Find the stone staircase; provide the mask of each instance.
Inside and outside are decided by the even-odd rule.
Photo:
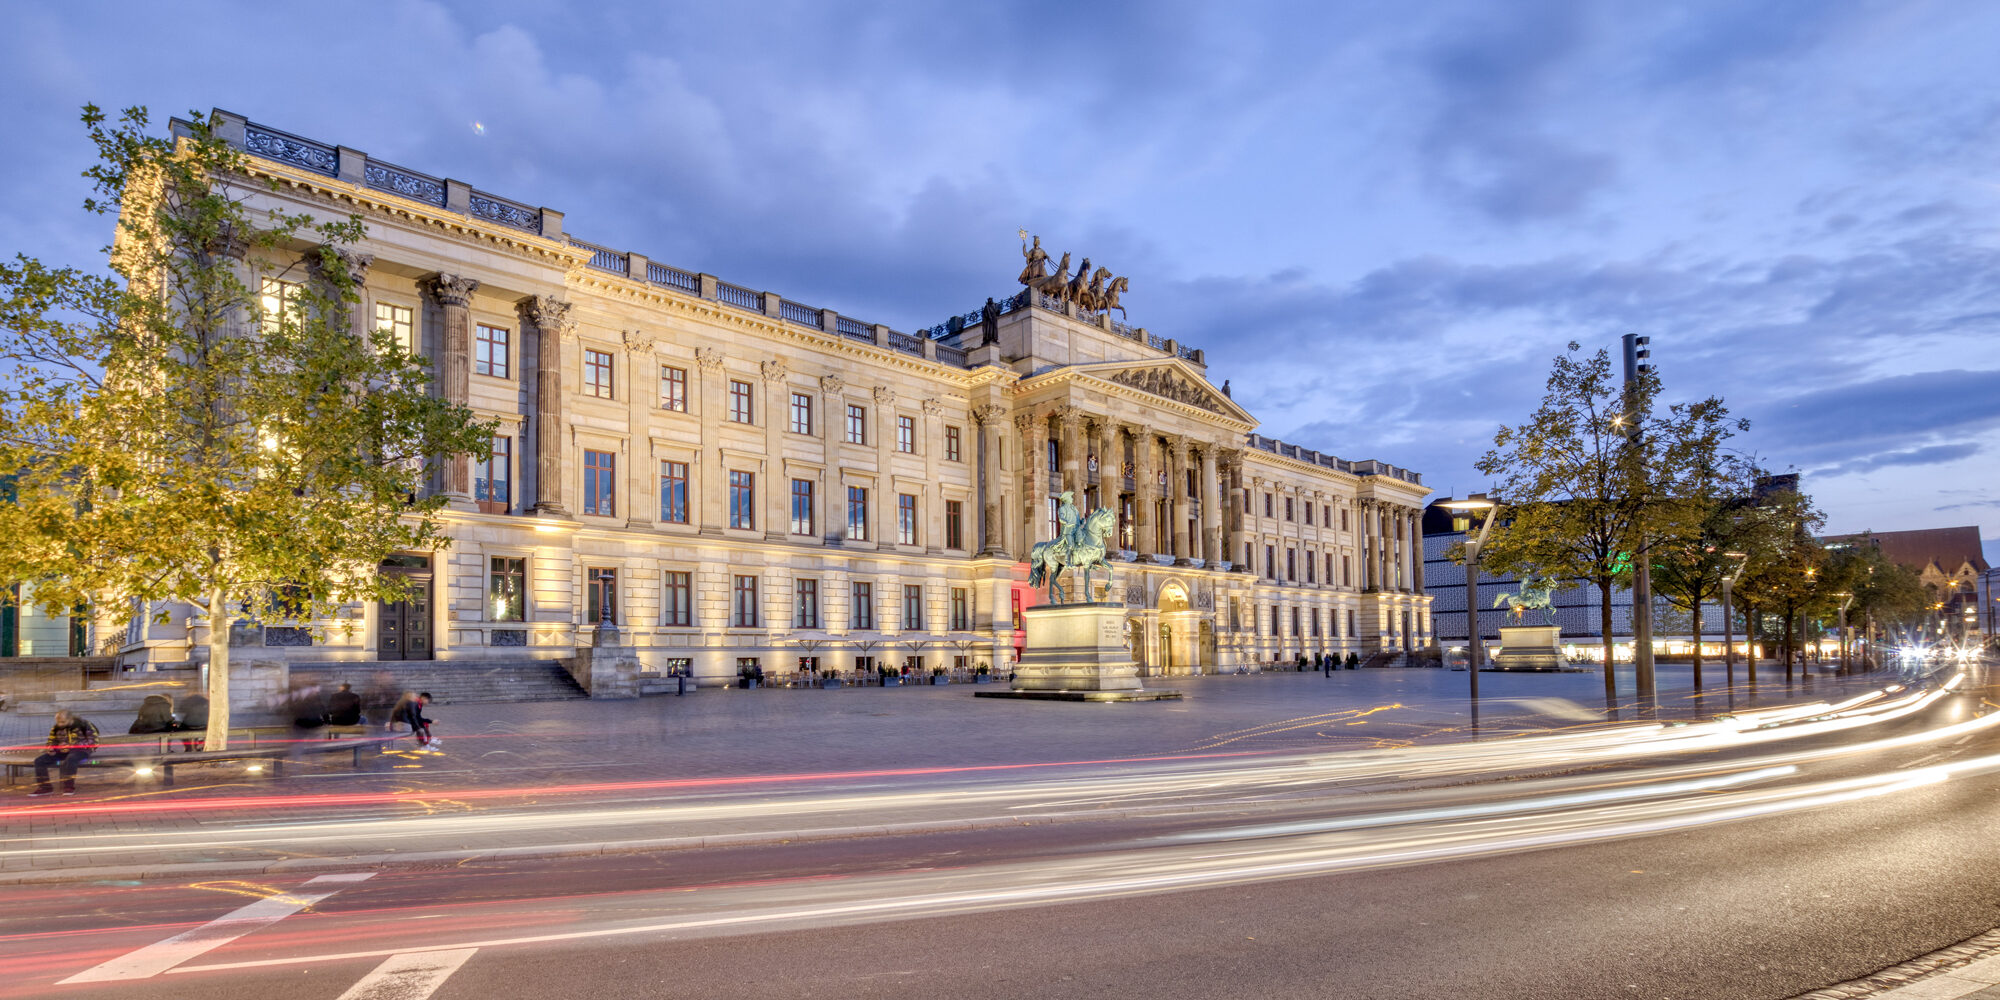
[[[29,694],[18,700],[10,697],[6,704],[6,711],[26,715],[52,715],[59,710],[67,709],[93,721],[103,730],[109,721],[124,718],[118,731],[134,716],[147,695],[166,694],[177,700],[193,690],[190,682],[170,679],[148,680],[140,676],[128,679],[92,682],[92,686],[84,690],[46,691]]]
[[[508,659],[504,660],[401,661],[374,661],[291,664],[290,673],[293,686],[318,682],[329,691],[346,681],[358,692],[366,692],[374,683],[378,672],[387,671],[396,690],[429,691],[437,704],[497,703],[572,700],[588,697],[559,660]]]

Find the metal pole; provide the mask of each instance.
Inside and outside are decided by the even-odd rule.
[[[1478,609],[1479,541],[1470,540],[1467,547],[1466,575],[1468,659],[1468,670],[1470,681],[1470,696],[1476,704],[1478,697],[1478,676],[1483,652],[1479,624],[1477,620]]]
[[[1656,697],[1653,639],[1652,590],[1650,580],[1650,559],[1643,523],[1634,548],[1633,583],[1630,591],[1632,603],[1631,623],[1634,637],[1634,661],[1637,692],[1641,706],[1650,706]],[[1626,414],[1628,439],[1634,449],[1642,447],[1641,415],[1633,404],[1632,394],[1640,373],[1652,367],[1644,361],[1651,354],[1647,347],[1650,338],[1628,333],[1622,338],[1626,403],[1633,411]]]

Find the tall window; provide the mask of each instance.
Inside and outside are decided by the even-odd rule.
[[[1330,585],[1334,584],[1337,579],[1335,572],[1334,554],[1329,552],[1324,555],[1324,571],[1325,581]]]
[[[898,543],[905,545],[917,545],[917,499],[915,495],[899,493],[897,514],[898,526]]]
[[[585,492],[584,513],[605,516],[614,516],[615,457],[613,453],[585,450],[584,487]]]
[[[584,352],[584,369],[583,390],[585,395],[601,398],[614,398],[613,385],[613,359],[611,353],[587,349]]]
[[[617,570],[610,568],[589,568],[586,574],[586,620],[591,623],[605,623],[616,624],[617,594],[616,580]]]
[[[493,449],[491,458],[478,463],[474,471],[474,500],[488,513],[504,513],[509,510],[511,501],[511,437],[497,436],[492,439]]]
[[[683,368],[661,366],[660,382],[661,407],[667,410],[687,412],[687,373]]]
[[[923,589],[921,585],[905,584],[903,588],[903,605],[902,626],[903,630],[923,630],[925,626],[923,607]]]
[[[1048,472],[1055,473],[1059,471],[1060,448],[1058,440],[1052,437],[1046,441],[1046,464]]]
[[[1286,579],[1293,582],[1297,582],[1297,554],[1296,549],[1287,547],[1287,574]]]
[[[1015,630],[1023,630],[1024,624],[1023,605],[1021,591],[1017,590],[1010,590],[1010,599],[1011,627]]]
[[[1304,561],[1306,581],[1309,585],[1316,582],[1316,567],[1317,561],[1309,550],[1305,555]]]
[[[284,321],[298,322],[301,308],[299,300],[304,290],[299,283],[266,277],[262,279],[260,285],[260,326],[267,332],[278,330]]]
[[[754,423],[753,388],[749,381],[731,380],[729,384],[729,421],[747,424]]]
[[[945,431],[945,457],[946,461],[959,462],[963,460],[961,448],[961,429],[956,426],[946,426]]]
[[[490,622],[519,622],[524,620],[525,602],[525,558],[491,557],[490,568],[487,617]]]
[[[873,629],[875,625],[872,590],[872,583],[854,581],[851,585],[851,602],[850,627],[857,629]]]
[[[957,631],[970,630],[969,596],[967,588],[952,588],[950,592],[950,629]]]
[[[398,349],[406,353],[416,353],[413,309],[386,303],[377,303],[375,307],[375,326],[378,331],[385,332],[392,336]]]
[[[813,416],[812,397],[807,393],[792,392],[791,397],[789,430],[794,433],[809,435],[813,434]]]
[[[510,378],[510,331],[506,328],[478,324],[475,331],[474,356],[474,373],[501,378]]]
[[[1351,586],[1351,568],[1350,557],[1347,555],[1341,555],[1341,584],[1344,586]]]
[[[1282,607],[1274,604],[1271,608],[1271,612],[1270,631],[1273,636],[1278,636],[1282,635]]]
[[[965,548],[963,533],[963,502],[958,500],[946,500],[945,505],[945,518],[946,548],[956,550]]]
[[[1264,517],[1270,517],[1274,516],[1274,501],[1273,494],[1267,492],[1264,495]]]
[[[1309,502],[1303,505],[1304,523],[1308,526],[1313,526],[1314,522],[1314,514],[1315,504]]]
[[[1278,579],[1275,560],[1275,546],[1265,545],[1265,577],[1274,580]]]
[[[1350,530],[1349,517],[1349,510],[1343,507],[1340,512],[1341,531],[1346,531]]]
[[[1332,506],[1330,505],[1322,505],[1322,511],[1323,515],[1321,524],[1331,528],[1333,524]]]
[[[900,415],[897,418],[897,437],[896,450],[901,453],[915,453],[915,420],[914,416]]]
[[[1290,609],[1289,620],[1290,618],[1290,634],[1294,637],[1299,637],[1301,632],[1299,609],[1295,606]]]
[[[755,528],[754,503],[754,472],[730,471],[729,476],[729,516],[731,528],[750,529]]]
[[[1324,616],[1322,610],[1315,608],[1310,611],[1311,631],[1312,636],[1316,638],[1321,637],[1323,633],[1322,626]]]
[[[818,595],[818,581],[806,579],[795,580],[794,628],[807,629],[816,629],[820,627],[820,619]]]
[[[866,445],[866,408],[859,405],[851,404],[847,406],[845,440],[849,443]]]
[[[668,571],[664,574],[663,603],[663,626],[690,626],[692,622],[691,608],[692,602],[692,574],[687,571]]]
[[[659,479],[660,501],[660,518],[662,522],[686,524],[689,520],[688,489],[688,467],[686,463],[675,461],[661,461]]]
[[[739,628],[755,628],[759,626],[758,602],[757,598],[758,584],[757,576],[739,575],[734,577],[732,612],[732,626]]]
[[[858,487],[848,487],[847,520],[847,538],[864,542],[868,537],[868,492],[866,488]]]
[[[1294,520],[1295,514],[1294,498],[1290,497],[1286,497],[1284,501],[1285,520],[1289,522]]]
[[[1352,637],[1357,633],[1356,622],[1356,612],[1350,608],[1346,613],[1347,621],[1347,636]]]
[[[791,498],[791,533],[797,535],[812,535],[816,533],[814,513],[814,481],[803,479],[793,479],[792,483]]]
[[[1058,538],[1061,530],[1059,514],[1060,510],[1060,497],[1046,497],[1045,502],[1046,534],[1045,540],[1052,540]]]

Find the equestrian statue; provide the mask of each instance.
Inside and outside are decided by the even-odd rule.
[[[1057,535],[1053,540],[1035,543],[1030,552],[1030,585],[1039,587],[1047,582],[1049,604],[1068,603],[1067,593],[1059,578],[1065,569],[1083,571],[1082,596],[1087,601],[1090,595],[1090,574],[1092,569],[1102,567],[1109,577],[1106,540],[1113,531],[1116,515],[1111,509],[1101,507],[1086,516],[1079,516],[1072,491],[1065,491],[1059,499],[1057,515]]]
[[[1508,606],[1517,624],[1522,623],[1526,611],[1539,610],[1552,617],[1552,583],[1546,578],[1531,572],[1521,578],[1519,593],[1502,593],[1496,597],[1493,607]]]

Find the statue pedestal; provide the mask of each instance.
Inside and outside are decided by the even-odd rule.
[[[1519,625],[1500,627],[1501,649],[1492,656],[1493,669],[1509,671],[1561,671],[1567,667],[1559,647],[1560,627],[1556,625]]]
[[[1180,691],[1144,690],[1124,640],[1125,605],[1121,602],[1090,602],[1032,607],[1024,610],[1024,649],[1010,691],[976,692],[974,696],[1077,701],[1128,701],[1179,699]]]

